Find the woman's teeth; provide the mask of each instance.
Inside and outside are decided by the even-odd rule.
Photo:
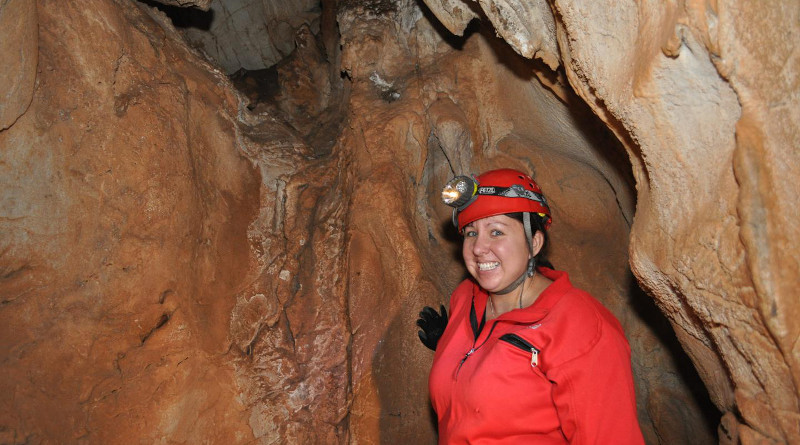
[[[498,262],[490,262],[488,263],[478,263],[478,266],[481,271],[486,271],[494,269],[500,265],[500,263]]]

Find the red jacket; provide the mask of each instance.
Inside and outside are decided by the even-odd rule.
[[[432,404],[438,415],[440,444],[579,444],[620,445],[644,443],[638,423],[630,360],[630,350],[620,324],[610,312],[586,292],[572,286],[566,273],[539,267],[538,272],[554,281],[531,306],[506,313],[494,320],[482,323],[488,297],[486,292],[470,279],[461,283],[451,296],[449,323],[437,347],[429,381]]]

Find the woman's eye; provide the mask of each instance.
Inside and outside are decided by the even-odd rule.
[[[499,230],[495,229],[491,231],[492,236],[499,236],[503,235],[503,232]]]
[[[464,237],[473,237],[477,235],[477,232],[473,230],[468,230],[464,232]]]

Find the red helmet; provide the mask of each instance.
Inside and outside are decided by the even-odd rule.
[[[473,179],[461,176],[456,178],[447,185],[442,197],[448,190],[456,190],[468,194],[472,191],[472,196],[466,197],[468,201],[455,209],[457,216],[457,225],[459,232],[468,224],[479,219],[495,215],[519,212],[528,212],[540,214],[544,221],[544,228],[548,229],[552,221],[550,210],[540,188],[530,176],[522,172],[511,169],[499,169],[486,172]],[[464,184],[450,185],[458,181],[474,182],[474,184]],[[445,202],[450,205],[454,205],[445,198]]]

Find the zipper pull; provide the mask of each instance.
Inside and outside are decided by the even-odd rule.
[[[462,366],[471,354],[472,355],[476,350],[476,348],[471,348],[465,355],[461,360],[458,365],[455,371],[454,378],[454,380],[457,380],[459,372],[462,367]]]
[[[466,353],[464,359],[463,357],[459,365],[462,365],[468,358],[471,355],[475,352],[475,349],[473,348]]]
[[[531,361],[530,363],[532,367],[537,367],[538,365],[538,357],[539,351],[535,348],[531,348]]]

